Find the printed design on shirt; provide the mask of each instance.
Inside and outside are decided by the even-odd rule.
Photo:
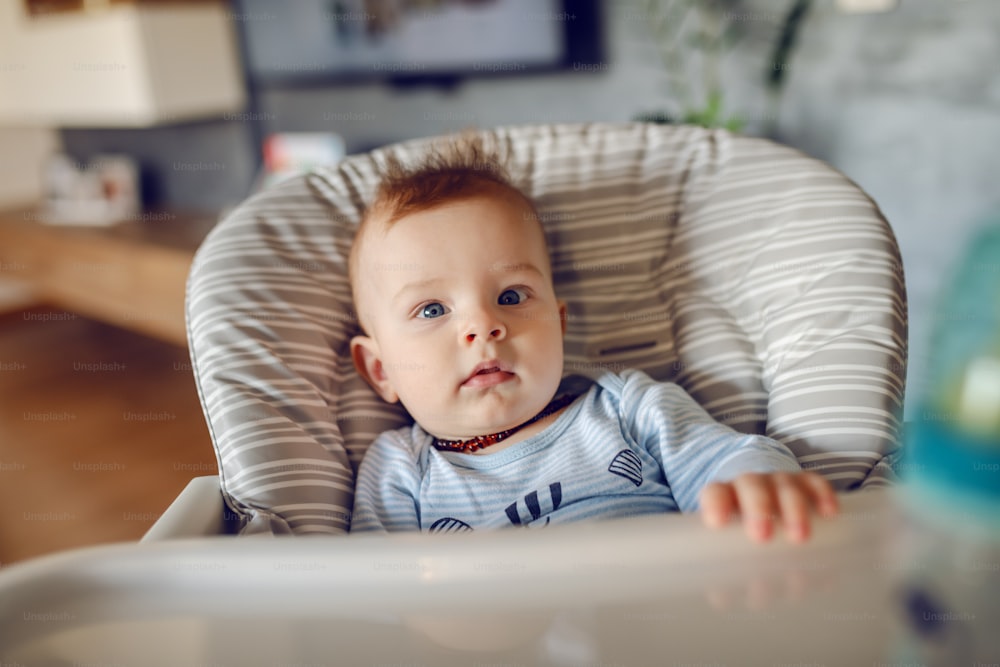
[[[609,472],[623,477],[631,482],[637,487],[641,486],[643,481],[642,470],[642,462],[638,455],[629,449],[623,449],[614,457],[608,469]]]
[[[474,530],[471,526],[463,521],[452,517],[442,517],[433,522],[428,529],[430,533],[468,532]]]
[[[523,504],[531,518],[523,518],[519,506],[520,501],[516,501],[505,508],[505,512],[510,522],[514,525],[527,525],[533,521],[537,521],[543,514],[549,514],[557,510],[561,504],[562,498],[562,490],[560,481],[548,485],[548,500],[544,509],[540,500],[538,490],[532,492],[523,497]],[[542,525],[547,525],[552,517],[546,516],[546,522]]]

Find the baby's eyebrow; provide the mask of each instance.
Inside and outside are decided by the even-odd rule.
[[[446,281],[442,278],[430,278],[407,283],[392,297],[393,304],[403,299],[408,292],[423,289]]]
[[[490,266],[490,269],[497,272],[516,272],[527,271],[535,273],[543,277],[544,275],[541,270],[533,264],[525,262],[512,263],[496,262]]]

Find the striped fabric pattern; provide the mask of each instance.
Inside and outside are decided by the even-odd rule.
[[[891,480],[905,377],[907,320],[904,282],[895,236],[874,203],[855,185],[827,165],[772,142],[687,126],[594,123],[506,127],[485,132],[503,148],[514,183],[535,201],[550,245],[557,294],[567,302],[566,373],[639,368],[657,379],[678,381],[717,420],[746,433],[764,433],[788,445],[805,468],[821,472],[839,489],[864,488]],[[390,152],[409,162],[429,145],[429,138],[389,146],[285,182],[248,199],[212,231],[195,258],[188,284],[188,331],[198,389],[218,456],[222,490],[228,504],[245,519],[242,533],[338,533],[348,529],[355,472],[368,444],[382,431],[408,424],[405,410],[384,404],[353,370],[347,344],[358,328],[347,279],[347,255],[362,211],[374,192],[378,167]]]

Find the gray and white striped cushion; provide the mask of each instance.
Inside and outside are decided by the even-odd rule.
[[[850,181],[824,164],[775,143],[702,128],[631,123],[505,127],[491,132],[509,155],[512,178],[536,203],[550,243],[557,292],[569,305],[566,370],[637,367],[660,379],[678,381],[719,420],[746,432],[765,432],[789,445],[805,467],[819,471],[842,490],[885,483],[897,444],[906,362],[906,300],[899,256],[893,233],[873,202]],[[405,411],[382,403],[353,371],[347,343],[357,329],[347,278],[347,257],[360,214],[374,191],[376,166],[390,152],[411,160],[430,140],[418,140],[347,158],[343,163],[284,183],[250,198],[216,227],[198,253],[189,279],[188,328],[198,387],[217,451],[223,492],[229,504],[245,518],[243,533],[333,533],[348,528],[355,468],[376,433],[408,422]]]

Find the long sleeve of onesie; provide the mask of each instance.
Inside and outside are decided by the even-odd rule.
[[[622,423],[632,437],[660,463],[678,506],[684,512],[696,511],[698,494],[703,487],[714,481],[728,481],[744,473],[801,472],[801,467],[792,453],[782,444],[765,436],[740,433],[714,419],[677,384],[657,382],[642,372],[627,370],[617,376],[607,375],[602,381],[620,381],[620,406]]]

